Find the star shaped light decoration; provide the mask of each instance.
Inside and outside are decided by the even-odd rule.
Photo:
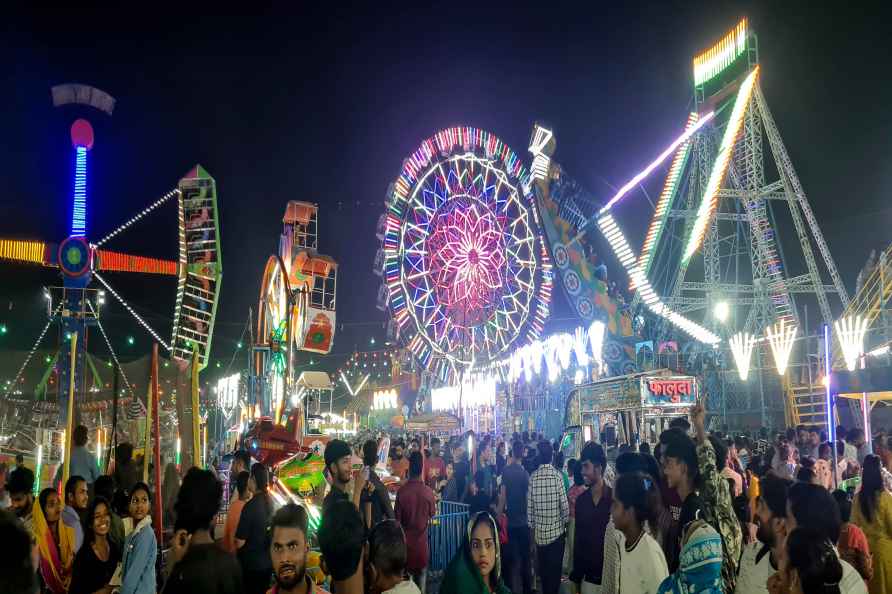
[[[453,310],[459,310],[471,315],[491,307],[497,299],[503,284],[502,272],[505,266],[505,239],[500,223],[491,211],[475,203],[451,209],[439,215],[429,241],[429,252],[431,256],[431,270],[440,303]]]

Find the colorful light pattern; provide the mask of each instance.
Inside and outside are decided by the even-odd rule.
[[[603,364],[602,352],[606,327],[602,321],[595,321],[587,328],[577,328],[573,334],[565,333],[554,334],[543,340],[537,340],[515,351],[510,358],[508,377],[510,381],[517,381],[523,376],[528,382],[541,372],[543,361],[548,374],[548,380],[554,382],[560,377],[561,372],[569,369],[573,355],[579,368],[594,364],[598,373],[602,372]]]
[[[782,318],[777,324],[776,330],[773,326],[766,326],[766,337],[770,344],[778,373],[781,377],[785,374],[798,329],[795,325]]]
[[[734,146],[742,127],[744,113],[749,102],[758,77],[760,67],[756,66],[741,84],[737,94],[732,112],[724,132],[721,144],[708,181],[682,259],[686,264],[700,246],[710,219],[717,205],[719,187],[726,173],[733,151]]]
[[[540,231],[540,220],[536,205],[528,189],[529,175],[516,154],[494,135],[476,128],[462,127],[442,130],[426,141],[407,159],[389,197],[383,242],[385,282],[389,293],[389,303],[401,340],[422,364],[440,374],[457,366],[485,365],[502,357],[520,341],[532,341],[540,334],[549,311],[552,278],[551,267]]]
[[[859,315],[854,317],[845,317],[835,322],[835,326],[837,338],[841,347],[846,366],[849,371],[855,371],[859,358],[862,354],[864,337],[869,323],[868,319]]]
[[[631,288],[638,292],[648,309],[673,323],[695,339],[710,344],[717,344],[721,340],[717,335],[700,325],[672,310],[661,301],[641,268],[624,235],[611,215],[607,213],[598,219],[598,225],[619,260],[626,270],[631,280]]]
[[[650,267],[653,249],[659,241],[664,227],[670,206],[675,196],[679,180],[690,152],[690,137],[678,147],[673,159],[661,193],[639,257],[639,267],[647,273]],[[687,132],[697,123],[699,116],[695,111],[689,115],[685,131]]]
[[[99,270],[104,271],[117,271],[146,273],[177,276],[177,262],[146,257],[132,255],[104,250],[97,250],[99,257]]]
[[[651,173],[681,145],[688,142],[691,137],[704,125],[713,119],[715,115],[714,112],[709,112],[698,119],[693,125],[689,125],[681,135],[677,138],[650,164],[643,170],[637,174],[616,192],[616,194],[600,209],[599,214],[604,214],[633,188],[635,187]]]
[[[695,86],[700,86],[719,74],[746,51],[747,27],[747,19],[743,18],[736,27],[729,32],[717,43],[694,58],[693,65]]]
[[[82,237],[86,235],[86,212],[87,208],[86,201],[87,149],[85,146],[75,146],[76,155],[72,219],[71,230],[71,235]]]
[[[44,242],[36,241],[14,240],[0,239],[0,259],[14,260],[42,264],[46,264],[46,245]]]
[[[750,366],[752,353],[755,343],[755,337],[748,333],[737,333],[729,339],[729,343],[738,371],[739,376],[742,381],[747,381]]]

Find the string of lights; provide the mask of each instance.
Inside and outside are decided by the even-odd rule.
[[[131,397],[135,399],[131,383],[130,383],[106,333],[98,316],[93,308],[92,304],[88,302],[90,309],[94,316],[101,334],[103,337],[113,360],[122,377]]]
[[[180,196],[182,192],[178,189],[174,189],[163,196],[147,207],[94,244],[94,247],[99,247],[128,228],[148,214],[175,196]]]
[[[160,344],[168,351],[170,351],[170,345],[164,341],[148,324],[107,282],[102,276],[94,271],[94,276],[106,289],[110,291],[115,298],[126,308],[155,339]]]
[[[49,328],[52,324],[56,315],[58,315],[62,307],[62,303],[61,301],[52,314],[36,340],[17,373],[11,385],[13,390],[17,385],[24,371],[37,349],[41,343]],[[11,390],[7,389],[5,396],[9,396]]]

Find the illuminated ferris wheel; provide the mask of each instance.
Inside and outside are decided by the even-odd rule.
[[[462,127],[445,129],[426,141],[405,161],[401,173],[388,196],[388,210],[380,223],[383,242],[382,266],[388,302],[400,339],[425,367],[441,374],[491,362],[538,336],[548,315],[552,281],[551,267],[541,233],[540,217],[528,184],[529,175],[514,152],[493,134],[475,128]]]

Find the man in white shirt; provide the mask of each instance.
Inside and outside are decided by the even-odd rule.
[[[760,480],[760,495],[757,501],[754,519],[758,527],[757,536],[758,541],[744,547],[739,567],[739,573],[734,594],[746,594],[767,593],[767,579],[778,570],[778,557],[786,535],[786,518],[788,491],[793,482],[770,474]]]

